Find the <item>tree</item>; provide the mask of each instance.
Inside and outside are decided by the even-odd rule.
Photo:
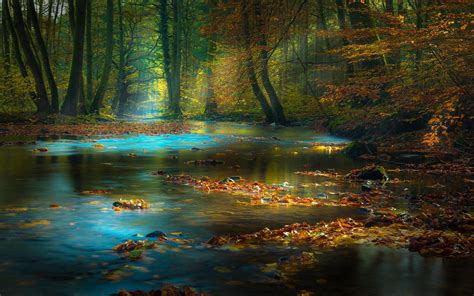
[[[114,45],[113,26],[114,17],[113,16],[113,0],[107,0],[107,4],[106,23],[107,21],[106,30],[106,49],[104,65],[102,74],[101,79],[98,86],[91,109],[92,112],[98,113],[103,104],[103,100],[107,86],[112,66],[113,50]]]
[[[160,31],[163,61],[163,71],[167,83],[168,97],[168,111],[171,116],[177,117],[181,116],[180,98],[181,58],[181,50],[180,46],[181,42],[181,25],[179,17],[179,8],[180,0],[172,0],[173,17],[172,26],[172,37],[170,42],[168,9],[166,0],[160,0],[159,8],[160,18]]]
[[[27,0],[27,6],[28,14],[32,24],[34,31],[36,39],[36,43],[39,49],[39,56],[46,75],[51,95],[51,107],[53,112],[56,113],[59,111],[59,106],[58,91],[55,78],[51,67],[50,60],[46,44],[43,38],[37,14],[35,10],[35,5],[33,0]]]
[[[93,62],[92,37],[92,0],[87,1],[86,14],[86,78],[86,95],[87,101],[91,102],[93,99],[93,68],[92,64]],[[94,102],[91,107],[91,112],[98,112],[98,110],[95,110]]]
[[[26,60],[35,82],[36,96],[34,99],[35,104],[39,113],[49,113],[51,109],[49,104],[47,91],[44,80],[41,66],[38,62],[35,56],[33,49],[31,45],[32,43],[24,22],[23,17],[21,5],[19,0],[13,0],[12,5],[14,17],[15,30],[22,48]]]
[[[266,122],[274,122],[275,118],[275,114],[273,112],[271,107],[263,93],[258,82],[253,59],[252,55],[251,42],[252,37],[251,34],[249,22],[249,12],[248,14],[249,6],[247,0],[243,0],[241,6],[242,28],[242,37],[244,45],[246,70],[248,77],[252,90],[264,113],[266,117]]]
[[[81,96],[83,96],[83,82],[82,74],[84,50],[85,21],[86,17],[86,9],[88,0],[69,0],[69,5],[71,24],[71,29],[73,32],[73,54],[68,86],[67,92],[60,112],[67,115],[77,115],[78,111],[78,104]]]
[[[207,56],[206,63],[207,61],[206,72],[207,90],[205,100],[205,107],[204,114],[207,116],[215,115],[217,108],[217,104],[215,100],[214,87],[213,82],[213,78],[212,65],[215,58],[217,48],[216,41],[216,35],[212,33],[207,42],[207,50],[206,54]],[[208,17],[211,18],[217,5],[216,0],[210,0],[208,3]]]
[[[256,24],[257,31],[261,33],[259,39],[260,55],[259,53],[260,61],[260,72],[262,83],[268,95],[274,115],[275,122],[279,124],[285,124],[286,120],[281,103],[270,79],[268,67],[269,58],[268,49],[266,29],[264,23],[263,17],[261,13],[261,5],[260,0],[254,0],[254,6],[256,18]]]
[[[7,74],[10,72],[10,62],[11,64],[10,57],[10,35],[8,31],[7,16],[8,10],[7,12],[8,6],[8,5],[7,1],[2,1],[2,20],[1,25],[2,37],[2,41],[4,60],[4,69]]]

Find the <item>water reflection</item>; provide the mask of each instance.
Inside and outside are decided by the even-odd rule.
[[[298,128],[278,129],[247,125],[194,123],[198,126],[191,135],[144,136],[97,140],[106,147],[95,150],[93,142],[77,140],[44,141],[38,145],[49,148],[48,153],[34,154],[29,146],[0,148],[0,293],[11,294],[96,294],[107,295],[120,289],[150,289],[164,282],[190,285],[221,295],[247,295],[278,292],[279,295],[293,295],[304,288],[325,295],[438,295],[453,291],[453,295],[472,291],[474,285],[467,279],[472,273],[472,260],[458,260],[426,259],[403,250],[364,247],[338,250],[322,254],[318,264],[295,275],[290,280],[294,286],[282,286],[274,274],[262,272],[262,265],[276,262],[279,257],[299,253],[303,249],[269,245],[261,248],[239,251],[206,249],[200,244],[216,234],[247,233],[266,227],[279,227],[294,222],[314,222],[348,216],[361,217],[366,214],[350,209],[297,207],[285,208],[243,206],[235,202],[240,198],[223,194],[208,194],[164,183],[149,172],[157,170],[221,178],[231,175],[239,175],[247,179],[275,183],[287,181],[291,184],[324,182],[324,178],[306,177],[293,174],[297,170],[333,169],[341,174],[361,165],[341,155],[324,153],[311,149],[311,143],[323,140],[333,142],[342,140]],[[168,245],[158,250],[148,252],[144,260],[137,262],[124,261],[110,251],[111,247],[137,234],[145,234],[154,230],[183,233],[183,238],[195,240],[190,249],[176,245]],[[139,195],[151,203],[152,210],[140,212],[116,212],[109,210],[114,199]],[[338,183],[332,186],[296,188],[306,195],[314,195],[320,192],[355,190],[360,189],[345,183]],[[208,158],[225,160],[225,165],[212,167],[187,165],[186,161]],[[80,195],[81,190],[111,189],[113,194],[104,196]],[[27,228],[21,227],[22,223],[47,219],[50,224]],[[410,190],[419,190],[420,184],[409,184]],[[51,203],[61,204],[61,209],[48,208]],[[28,208],[24,211],[13,211],[8,208]],[[191,151],[192,147],[202,148],[196,152]],[[137,157],[128,157],[132,151]]]

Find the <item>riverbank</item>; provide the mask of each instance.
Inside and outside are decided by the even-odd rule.
[[[17,116],[1,116],[0,127],[0,136],[8,136],[47,137],[89,137],[99,135],[109,137],[132,134],[156,135],[167,134],[178,134],[190,131],[190,125],[181,121],[119,121],[112,118],[106,118],[98,116],[81,116],[77,117],[59,116],[42,116],[22,114]]]

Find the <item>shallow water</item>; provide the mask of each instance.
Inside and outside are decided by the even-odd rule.
[[[253,207],[236,202],[246,198],[217,193],[202,193],[191,188],[164,183],[161,177],[151,175],[151,171],[162,170],[175,174],[183,173],[221,178],[233,175],[269,183],[323,183],[325,178],[297,176],[294,171],[334,169],[342,174],[362,165],[342,155],[312,148],[314,142],[342,143],[346,140],[326,135],[318,135],[307,129],[294,127],[281,129],[243,124],[193,122],[194,128],[191,134],[154,136],[128,136],[115,139],[99,139],[95,142],[79,140],[41,140],[36,145],[0,147],[0,295],[106,295],[117,292],[119,288],[149,290],[167,283],[192,286],[215,295],[259,295],[264,294],[295,295],[304,289],[322,295],[471,295],[474,290],[472,260],[425,258],[409,251],[367,246],[340,249],[318,255],[319,263],[301,270],[290,277],[286,286],[277,280],[274,272],[264,267],[278,261],[279,257],[300,254],[305,248],[270,245],[244,250],[205,248],[202,244],[214,235],[252,232],[265,227],[278,227],[295,222],[329,220],[339,217],[364,217],[365,213],[355,209],[321,207]],[[158,249],[145,251],[143,260],[137,261],[124,260],[111,251],[112,247],[128,239],[136,239],[133,234],[145,234],[158,229],[166,233],[182,232],[181,238],[194,240],[189,246],[167,243]],[[113,211],[110,204],[120,198],[142,197],[150,203],[152,208],[144,211]],[[358,191],[359,187],[344,182],[329,186],[312,186],[295,190],[304,195],[313,196],[321,192]],[[394,190],[417,192],[441,181],[435,178],[426,178],[398,186]],[[185,161],[208,158],[225,160],[225,165],[209,166],[187,165]],[[110,189],[113,194],[92,196],[80,194],[81,190]],[[48,147],[47,153],[31,153],[36,147]],[[104,149],[93,148],[96,143],[104,144]],[[49,208],[52,203],[60,204],[61,208]],[[31,225],[35,220],[50,224]],[[128,153],[136,153],[137,157],[129,157]],[[195,146],[201,151],[190,151]]]

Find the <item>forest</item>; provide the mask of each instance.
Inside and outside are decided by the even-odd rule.
[[[0,0],[0,246],[0,294],[156,295],[363,295],[472,294],[474,235],[474,3],[470,0]]]

